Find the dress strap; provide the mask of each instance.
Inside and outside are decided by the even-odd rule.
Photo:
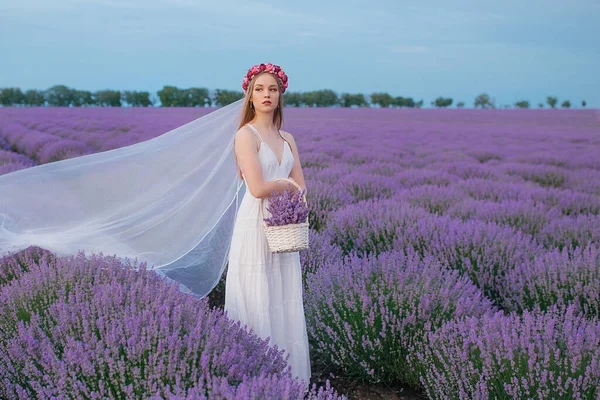
[[[253,130],[258,137],[261,142],[263,142],[263,140],[261,136],[257,130],[249,123],[247,125]]]

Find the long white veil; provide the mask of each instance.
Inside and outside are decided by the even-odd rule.
[[[218,282],[226,266],[233,226],[237,213],[239,201],[245,190],[244,182],[239,178],[233,151],[233,138],[239,124],[244,98],[152,139],[129,146],[28,168],[0,176],[0,256],[36,245],[60,255],[75,254],[80,250],[139,259],[166,278],[180,283],[180,291],[205,297]]]

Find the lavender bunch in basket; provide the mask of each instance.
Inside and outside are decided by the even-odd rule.
[[[295,224],[307,222],[307,217],[309,213],[309,209],[304,199],[305,190],[292,192],[289,187],[281,194],[274,190],[269,199],[269,206],[266,208],[272,216],[268,218],[263,218],[267,226],[281,226],[291,224]]]

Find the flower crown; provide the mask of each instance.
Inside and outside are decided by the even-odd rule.
[[[245,93],[247,89],[249,84],[249,82],[253,76],[261,72],[266,71],[273,74],[282,81],[282,95],[288,86],[288,78],[284,71],[280,68],[282,67],[270,63],[266,64],[261,63],[250,68],[247,74],[244,78],[242,86]]]

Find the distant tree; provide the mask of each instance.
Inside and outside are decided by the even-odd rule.
[[[329,107],[338,104],[338,100],[337,95],[334,91],[328,89],[324,90],[305,92],[300,95],[301,103],[309,107]]]
[[[413,102],[413,106],[417,108],[421,108],[423,106],[424,102],[425,101],[421,100],[417,102],[416,103],[412,101],[412,97],[411,99],[410,98],[412,104]]]
[[[403,107],[411,108],[420,107],[423,105],[423,99],[419,102],[415,102],[413,98],[409,97],[403,98],[405,97],[399,96],[394,98],[392,104],[394,107],[398,107],[402,108]]]
[[[303,104],[304,104],[308,107],[317,107],[318,101],[318,93],[314,91],[310,91],[308,92],[304,92],[302,96]]]
[[[351,107],[353,106],[364,107],[368,106],[368,104],[364,96],[365,95],[361,93],[353,94],[347,93],[343,93],[340,97],[340,103],[342,107]]]
[[[122,94],[122,100],[132,107],[148,107],[154,103],[150,98],[150,93],[146,91],[124,91]]]
[[[182,90],[174,86],[164,85],[162,89],[157,92],[161,103],[161,107],[177,107],[181,105],[181,104],[185,102],[184,97]]]
[[[12,99],[10,95],[9,94],[9,88],[1,88],[0,91],[0,105],[3,106],[11,106],[12,104]]]
[[[450,98],[439,97],[434,101],[434,105],[437,107],[447,107],[451,105],[454,99]]]
[[[337,95],[335,91],[328,89],[324,89],[326,90],[320,90],[319,93],[319,107],[330,107],[340,103]]]
[[[74,103],[75,99],[74,99],[76,91],[64,85],[55,85],[45,91],[45,98],[49,106],[60,107],[69,107]]]
[[[493,104],[488,94],[484,93],[483,93],[476,97],[476,98],[474,102],[474,107],[477,108],[479,107],[484,108],[493,108]]]
[[[399,97],[395,97],[392,101],[392,105],[395,107],[409,107],[406,103],[408,99],[405,99],[401,96],[397,96]],[[413,101],[413,105],[414,107],[414,103]]]
[[[4,106],[25,105],[25,96],[22,92],[20,88],[4,88],[0,90],[0,104]]]
[[[44,96],[44,92],[39,90],[35,90],[33,89],[31,90],[27,90],[25,93],[25,104],[28,106],[36,106],[34,107],[43,106],[45,103]]]
[[[74,107],[91,106],[95,104],[92,93],[90,91],[78,90],[72,90],[72,104]]]
[[[121,92],[117,90],[99,90],[93,93],[93,97],[97,106],[110,107],[121,107],[122,103],[121,102]]]
[[[183,106],[188,107],[204,107],[211,104],[211,101],[208,88],[190,88],[183,90],[182,99]]]
[[[515,107],[520,108],[529,108],[530,106],[530,105],[529,101],[524,100],[522,101],[518,101],[515,103]]]
[[[214,99],[215,104],[219,107],[228,105],[244,97],[243,92],[239,91],[233,91],[217,89],[215,92]]]
[[[300,92],[288,92],[286,91],[283,96],[284,104],[287,105],[292,105],[296,107],[300,107],[302,104],[302,93]]]
[[[462,101],[461,101],[457,103],[456,106],[458,108],[463,108],[465,105],[466,104]]]
[[[16,105],[25,105],[25,99],[26,99],[25,95],[21,90],[20,88],[16,88],[13,93],[14,103]]]
[[[157,92],[159,98],[161,103],[161,107],[203,107],[212,105],[212,100],[209,94],[209,90],[206,88],[195,88],[181,89],[174,86],[165,85],[162,89]],[[222,94],[226,96],[225,91]],[[224,97],[222,100],[227,101]]]
[[[541,108],[545,107],[544,106],[544,104],[542,103],[538,103],[538,107]]]
[[[570,108],[571,106],[571,104],[569,100],[565,100],[561,105],[561,107],[566,108]]]
[[[585,100],[582,100],[581,104],[583,108],[585,108],[587,104]]]
[[[555,107],[558,101],[557,97],[548,96],[546,101],[548,105],[552,108],[556,108]]]
[[[378,105],[383,108],[387,108],[393,105],[394,99],[392,96],[387,93],[374,93],[370,95],[371,99],[371,103],[374,104]]]

